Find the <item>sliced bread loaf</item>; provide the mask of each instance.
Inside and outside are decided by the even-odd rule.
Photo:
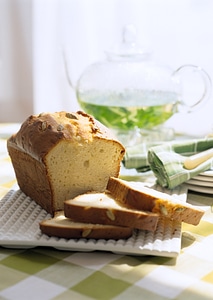
[[[65,238],[69,239],[74,238],[83,238],[104,239],[115,239],[113,240],[128,238],[132,235],[133,231],[132,228],[117,226],[110,225],[88,224],[77,222],[72,221],[72,220],[65,217],[63,211],[59,211],[61,212],[56,213],[54,217],[50,219],[40,222],[40,228],[43,233],[49,236],[55,236],[61,238]]]
[[[154,231],[157,225],[159,217],[158,214],[128,208],[124,204],[116,202],[109,193],[102,193],[92,192],[90,193],[82,194],[70,200],[66,200],[64,203],[64,213],[66,217],[76,221],[87,223],[102,224],[114,225],[119,226],[123,226],[140,229]]]
[[[193,225],[197,225],[202,217],[204,213],[204,211],[194,206],[176,199],[170,195],[162,192],[157,191],[153,189],[146,187],[137,188],[129,182],[118,178],[111,177],[108,182],[107,189],[112,195],[116,200],[129,206],[139,210],[143,210],[152,212],[157,213],[162,216],[181,222],[185,222]]]
[[[95,190],[100,192],[105,191],[109,176],[118,177],[121,163],[125,150],[121,143],[115,139],[110,131],[91,116],[81,111],[71,113],[62,111],[53,113],[44,113],[37,115],[30,116],[22,125],[19,131],[8,139],[7,143],[8,151],[12,161],[19,187],[25,194],[29,196],[47,211],[52,214],[56,211],[63,210],[63,201],[88,191]]]

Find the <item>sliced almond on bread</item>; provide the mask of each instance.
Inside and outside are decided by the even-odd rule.
[[[129,208],[124,205],[119,203],[112,198],[110,193],[104,193],[92,192],[90,193],[82,194],[70,200],[66,200],[64,203],[64,213],[66,217],[79,222],[110,225],[123,226],[140,229],[154,231],[157,225],[159,217],[156,213],[147,212]]]
[[[108,182],[107,189],[112,195],[116,200],[129,206],[139,210],[144,210],[159,214],[160,215],[181,222],[185,222],[194,225],[198,225],[204,213],[204,211],[188,203],[184,203],[165,193],[157,191],[153,189],[147,187],[143,187],[137,188],[127,181],[117,178],[111,177]]]
[[[65,238],[69,239],[74,238],[82,238],[103,239],[115,239],[113,240],[121,239],[125,239],[131,236],[133,232],[132,228],[117,226],[110,225],[88,224],[74,221],[65,217],[63,211],[59,211],[53,218],[46,220],[40,221],[40,228],[43,233],[49,236],[53,236],[61,238]]]

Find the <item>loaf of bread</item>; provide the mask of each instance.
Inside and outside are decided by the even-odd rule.
[[[30,116],[22,125],[19,131],[8,139],[7,145],[9,154],[11,158],[19,187],[24,193],[35,201],[43,208],[52,215],[56,211],[63,210],[64,204],[64,200],[69,199],[88,191],[105,191],[109,176],[118,177],[120,169],[120,164],[124,155],[125,150],[122,144],[114,138],[110,131],[91,116],[81,111],[75,113],[63,112],[45,113]]]
[[[72,220],[85,223],[104,224],[129,227],[144,230],[154,231],[156,229],[159,217],[159,215],[155,213],[140,211],[126,207],[124,204],[116,202],[109,193],[98,193],[92,192],[90,193],[82,194],[70,200],[66,200],[64,203],[64,213],[67,218],[71,218]]]
[[[104,239],[115,239],[113,240],[121,239],[125,239],[131,236],[133,232],[132,228],[117,226],[110,225],[88,224],[78,222],[74,222],[70,219],[66,218],[63,211],[58,211],[53,218],[40,222],[40,228],[43,233],[49,236],[55,236],[61,238],[65,238],[69,239],[74,238],[81,238]]]
[[[143,210],[153,212],[176,221],[188,223],[194,225],[198,225],[204,213],[204,211],[188,203],[184,203],[165,193],[157,191],[153,189],[146,187],[137,188],[131,183],[121,179],[111,177],[108,182],[107,189],[116,200],[129,206],[135,208],[139,210]]]

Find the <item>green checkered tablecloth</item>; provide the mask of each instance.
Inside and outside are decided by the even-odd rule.
[[[118,254],[105,251],[82,252],[78,251],[64,251],[49,247],[37,247],[29,249],[13,249],[0,246],[0,300],[18,300],[77,299],[83,300],[96,299],[112,299],[116,300],[133,299],[145,299],[158,300],[167,299],[188,300],[213,299],[213,217],[211,207],[213,203],[212,195],[204,195],[196,193],[188,193],[188,202],[201,206],[205,211],[204,217],[198,226],[183,224],[182,229],[181,251],[177,258],[154,256],[138,256]],[[2,130],[4,139],[0,139],[0,199],[16,184],[13,170],[6,149],[6,132],[11,128],[9,124],[0,126],[0,136]]]

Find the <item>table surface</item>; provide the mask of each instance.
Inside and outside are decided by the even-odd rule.
[[[142,256],[124,255],[101,251],[85,252],[63,251],[48,247],[39,247],[28,249],[21,249],[0,247],[0,299],[37,299],[61,299],[116,299],[157,299],[179,299],[188,300],[213,299],[213,217],[211,209],[213,202],[213,196],[188,191],[187,201],[194,204],[204,206],[206,213],[198,226],[182,224],[182,233],[180,254],[176,258],[156,256]],[[11,162],[6,150],[6,139],[19,128],[19,124],[0,124],[0,199],[15,186],[16,181]]]

